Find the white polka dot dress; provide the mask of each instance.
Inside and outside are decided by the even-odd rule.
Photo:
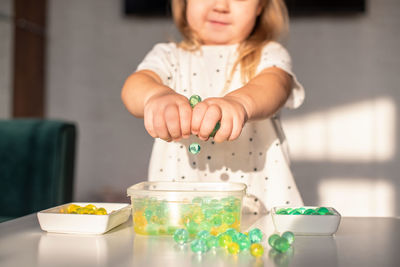
[[[217,144],[211,139],[205,142],[194,136],[177,142],[166,142],[159,139],[155,140],[149,166],[149,181],[202,181],[239,182],[246,183],[248,187],[243,210],[253,213],[263,213],[275,206],[288,205],[304,205],[289,167],[289,160],[286,147],[286,142],[278,115],[268,119],[246,123],[240,137],[234,141]],[[186,97],[196,94],[203,98],[223,96],[228,92],[242,87],[239,69],[235,70],[227,91],[224,91],[225,84],[237,56],[236,50],[238,45],[208,46],[202,46],[200,51],[191,52],[178,48],[174,42],[166,44],[157,44],[147,55],[142,63],[138,66],[138,70],[148,69],[153,71],[159,75],[163,83]],[[292,76],[294,80],[292,92],[285,105],[289,108],[297,108],[304,100],[304,89],[298,82],[291,70],[291,62],[290,57],[286,49],[278,43],[270,42],[264,47],[257,73],[266,68],[274,66],[283,69]],[[200,143],[201,149],[200,153],[196,155],[191,154],[188,150],[189,145],[194,142]]]

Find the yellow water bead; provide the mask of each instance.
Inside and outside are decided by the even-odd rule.
[[[96,210],[95,213],[97,215],[107,215],[107,211],[103,208],[100,208]]]
[[[78,205],[74,204],[70,204],[67,208],[67,213],[77,213],[78,208],[82,208]]]
[[[133,221],[135,225],[140,226],[145,226],[147,225],[147,221],[142,211],[136,211],[133,215]]]
[[[85,206],[86,209],[87,207],[87,209],[96,211],[97,209],[97,207],[96,206],[92,204],[89,204]]]

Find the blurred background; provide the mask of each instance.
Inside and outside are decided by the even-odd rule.
[[[136,119],[126,111],[120,99],[120,91],[125,80],[155,43],[181,39],[170,17],[163,15],[126,14],[125,1],[119,0],[0,0],[0,119],[32,116],[76,122],[78,130],[74,191],[74,201],[92,201],[129,202],[125,190],[133,184],[146,180],[148,163],[153,140],[145,131],[142,120]],[[400,216],[399,143],[397,139],[400,114],[398,108],[399,99],[400,67],[400,0],[366,0],[364,9],[353,8],[350,12],[334,11],[291,13],[290,35],[284,42],[292,56],[295,74],[306,89],[306,100],[298,110],[283,110],[282,117],[291,152],[292,170],[306,205],[320,205],[333,206],[345,216]],[[31,37],[25,39],[16,37],[19,31]]]

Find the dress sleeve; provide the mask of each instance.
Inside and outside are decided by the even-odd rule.
[[[176,64],[176,45],[173,43],[161,43],[155,45],[150,52],[148,52],[144,59],[137,67],[136,71],[143,70],[150,70],[156,73],[161,79],[164,85],[168,85],[172,78],[173,74],[172,70]]]
[[[292,71],[292,65],[291,58],[287,50],[280,44],[276,42],[270,42],[265,45],[262,51],[260,62],[257,68],[256,74],[260,73],[263,70],[270,67],[277,67],[285,71],[292,76],[293,80],[293,87],[291,93],[284,106],[288,108],[294,109],[299,107],[303,103],[305,95],[304,89],[302,85],[298,81],[295,75]]]

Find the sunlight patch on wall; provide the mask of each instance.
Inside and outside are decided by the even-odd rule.
[[[283,121],[283,125],[287,136],[292,159],[297,160],[351,162],[386,161],[392,159],[395,153],[396,139],[395,135],[396,115],[396,110],[394,101],[389,98],[377,98],[372,100],[364,101],[309,114],[303,117],[297,117]]]
[[[318,186],[318,191],[320,203],[317,205],[324,206],[330,206],[336,209],[344,216],[395,216],[394,206],[395,196],[394,186],[390,183],[381,179],[371,179],[355,177],[337,178],[331,178],[324,177],[320,182]]]

